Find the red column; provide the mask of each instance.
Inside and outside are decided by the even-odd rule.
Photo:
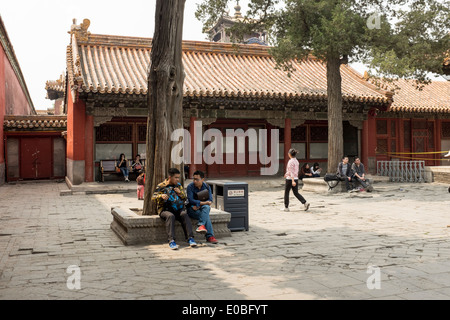
[[[195,144],[196,139],[195,134],[195,124],[196,118],[194,117],[190,117],[190,128],[189,126],[191,141],[191,162],[189,168],[189,177],[187,178],[192,178],[194,173],[197,169],[195,161],[196,143]]]
[[[85,182],[94,182],[94,156],[93,152],[94,148],[94,136],[93,138],[94,130],[94,117],[91,115],[86,115],[85,130]]]
[[[368,168],[368,160],[369,140],[369,122],[370,121],[367,120],[363,121],[363,126],[361,138],[361,160],[364,165]]]
[[[291,148],[291,119],[289,118],[285,118],[284,137],[284,171],[286,171],[288,160],[289,162],[288,152]]]
[[[370,116],[369,117],[367,121],[367,134],[366,132],[367,138],[367,167],[369,172],[373,174],[375,174],[377,169],[376,168],[376,148],[377,144],[376,137],[376,118],[373,116],[368,115]]]
[[[86,107],[84,102],[79,99],[74,104],[70,89],[67,91],[68,95],[67,127],[67,175],[72,184],[80,184],[85,181],[85,123],[86,119],[85,114]]]
[[[435,135],[434,133],[435,141],[435,150],[437,151],[441,151],[441,140],[442,120],[440,119],[436,119],[434,129],[435,127]],[[436,154],[436,158],[434,159],[440,159],[435,161],[435,165],[439,166],[442,165],[442,161],[439,160],[442,159],[443,154]]]

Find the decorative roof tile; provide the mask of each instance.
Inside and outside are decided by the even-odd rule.
[[[61,131],[66,130],[67,126],[67,116],[51,116],[47,115],[43,116],[38,115],[28,116],[6,115],[3,124],[5,131],[19,131],[44,130]]]
[[[327,94],[326,65],[312,56],[304,61],[292,61],[296,71],[289,77],[285,71],[276,68],[276,63],[267,46],[241,45],[226,43],[183,41],[183,60],[185,72],[184,96],[197,97],[238,97],[272,99],[315,99],[326,100]],[[147,76],[150,59],[152,38],[127,37],[89,34],[86,38],[82,39],[72,34],[72,43],[67,49],[68,82],[73,93],[78,92],[106,94],[131,94],[146,95],[148,91]],[[365,81],[360,74],[347,65],[341,66],[343,100],[370,103],[388,104],[391,100],[389,93]]]
[[[395,82],[395,84],[398,88],[395,92],[390,110],[393,112],[413,112],[420,113],[425,112],[430,113],[450,113],[450,81],[434,81],[429,84],[422,86],[418,90],[415,81],[400,79]]]
[[[47,92],[47,99],[53,100],[64,97],[65,91],[65,85],[66,83],[64,74],[61,74],[59,79],[55,80],[48,80],[46,83],[45,89]]]

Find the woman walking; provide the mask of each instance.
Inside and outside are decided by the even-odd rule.
[[[289,198],[290,190],[292,189],[295,197],[304,205],[304,210],[307,211],[310,205],[303,197],[303,196],[299,194],[298,189],[298,183],[299,163],[295,156],[296,156],[297,152],[295,149],[289,149],[288,155],[290,159],[287,165],[285,177],[286,178],[284,200],[285,209],[284,207],[283,211],[289,212]]]

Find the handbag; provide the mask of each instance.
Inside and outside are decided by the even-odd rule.
[[[115,169],[116,173],[120,173],[121,172],[120,168],[116,166]]]
[[[339,176],[336,174],[326,173],[324,177],[324,179],[326,182],[331,181],[339,181],[341,180]]]
[[[205,189],[195,194],[194,198],[198,198],[195,200],[198,200],[202,202],[210,200],[209,199],[209,193],[208,189]]]
[[[341,177],[337,174],[326,173],[324,177],[324,181],[326,182],[329,187],[329,190],[331,190],[336,187],[339,183],[341,181],[342,181]],[[336,183],[335,184],[329,183],[332,181],[336,181]]]

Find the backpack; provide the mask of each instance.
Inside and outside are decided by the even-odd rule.
[[[165,202],[164,209],[173,213],[177,213],[183,210],[185,203],[185,201],[180,198],[172,186],[169,186],[165,188],[164,193],[168,195],[169,197],[167,201]]]

